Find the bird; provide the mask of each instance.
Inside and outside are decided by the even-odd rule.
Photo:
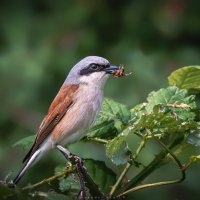
[[[24,158],[22,168],[12,182],[16,185],[25,174],[29,168],[39,160],[46,153],[55,148],[61,151],[65,155],[67,150],[62,146],[67,146],[78,141],[79,140],[84,137],[84,134],[94,123],[100,110],[104,96],[103,94],[104,86],[110,74],[113,74],[114,71],[119,70],[118,66],[111,65],[107,59],[97,56],[88,56],[79,61],[78,63],[73,66],[61,87],[51,104],[46,115],[40,125],[32,146]]]

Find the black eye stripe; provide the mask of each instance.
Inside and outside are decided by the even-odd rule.
[[[110,66],[109,62],[108,64],[103,67],[105,68],[109,68]]]
[[[103,70],[102,69],[111,66],[109,65],[110,66],[106,65],[100,65],[95,63],[91,63],[90,65],[80,71],[80,75],[88,75],[94,72],[98,72]]]

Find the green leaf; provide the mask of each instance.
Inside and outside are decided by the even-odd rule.
[[[24,138],[20,140],[11,146],[14,146],[12,147],[20,146],[24,148],[27,148],[31,146],[32,145],[35,138],[35,135],[31,135],[33,136],[29,136]]]
[[[131,119],[132,118],[133,119],[135,117],[141,117],[144,112],[146,111],[146,107],[147,103],[142,103],[135,106],[135,107],[130,110],[130,111],[132,115]]]
[[[105,98],[101,109],[95,124],[88,132],[85,136],[89,138],[94,137],[105,138],[109,139],[112,138],[121,132],[126,124],[127,124],[131,117],[131,113],[126,106],[115,101],[107,98]]]
[[[196,130],[197,127],[195,122],[194,122],[190,120],[184,120],[180,118],[173,112],[166,109],[164,109],[160,106],[157,107],[154,107],[154,108],[153,112],[143,114],[141,118],[137,119],[136,121],[132,121],[133,130],[136,131],[138,131],[145,127],[151,130],[154,134],[157,133],[166,133],[170,134],[174,133],[187,132],[192,129]]]
[[[109,120],[111,121],[104,121],[101,123],[97,124],[90,129],[86,135],[87,138],[91,138],[95,137],[102,138],[108,138],[106,139],[112,138],[118,134],[118,131],[113,120]]]
[[[148,102],[146,106],[146,111],[149,112],[153,112],[153,108],[158,105],[162,105],[166,107],[170,110],[174,112],[177,116],[183,119],[194,119],[195,115],[192,110],[193,109],[194,109],[196,105],[195,102],[195,96],[193,95],[188,95],[188,94],[187,90],[176,88],[178,87],[172,86],[170,87],[161,89],[155,92],[156,91],[151,92],[148,97],[147,100]],[[180,105],[186,105],[185,107],[181,107]]]
[[[71,175],[66,178],[61,178],[59,181],[59,190],[62,192],[64,192],[68,190],[71,192],[76,193],[79,191],[80,187],[79,181],[77,179],[76,181],[74,175]]]
[[[73,173],[72,175],[66,176],[68,177],[63,177],[59,178],[59,189],[61,192],[65,192],[66,191],[70,192],[70,195],[74,195],[74,194],[78,193],[79,189],[80,189],[80,185],[78,179],[74,179],[76,178]],[[66,165],[61,164],[57,166],[56,167],[54,170],[55,174],[63,172],[65,169]]]
[[[100,112],[98,120],[102,121],[106,121],[113,120],[117,119],[126,123],[130,118],[131,117],[131,113],[130,112],[126,106],[115,101],[111,99],[105,98],[103,103],[102,108]]]
[[[91,159],[85,159],[84,161],[84,165],[85,165],[89,174],[93,180],[98,186],[100,190],[101,191],[105,194],[106,194],[110,191],[112,186],[113,186],[116,181],[116,174],[110,169],[106,166],[104,162]]]
[[[169,85],[174,85],[182,89],[186,89],[193,92],[194,93],[199,93],[200,91],[200,66],[187,66],[182,68],[181,68],[175,71],[168,77]]]
[[[106,145],[106,154],[109,159],[116,165],[120,165],[125,164],[129,160],[131,153],[130,149],[129,149],[126,141],[128,133],[125,134],[123,133],[108,142]]]

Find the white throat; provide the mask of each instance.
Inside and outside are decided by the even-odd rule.
[[[94,72],[87,76],[86,74],[86,76],[82,76],[80,79],[80,83],[83,84],[91,85],[91,86],[103,89],[104,86],[109,76],[109,75],[104,72]]]

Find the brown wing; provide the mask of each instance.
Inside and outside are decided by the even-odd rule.
[[[58,123],[63,117],[69,108],[73,103],[73,98],[74,94],[77,90],[79,86],[80,85],[75,84],[67,85],[64,84],[58,93],[50,106],[47,114],[43,120],[40,126],[35,139],[34,143],[29,151],[25,157],[23,161],[24,162],[32,156],[33,154],[39,147],[43,142],[49,135],[53,130]]]

